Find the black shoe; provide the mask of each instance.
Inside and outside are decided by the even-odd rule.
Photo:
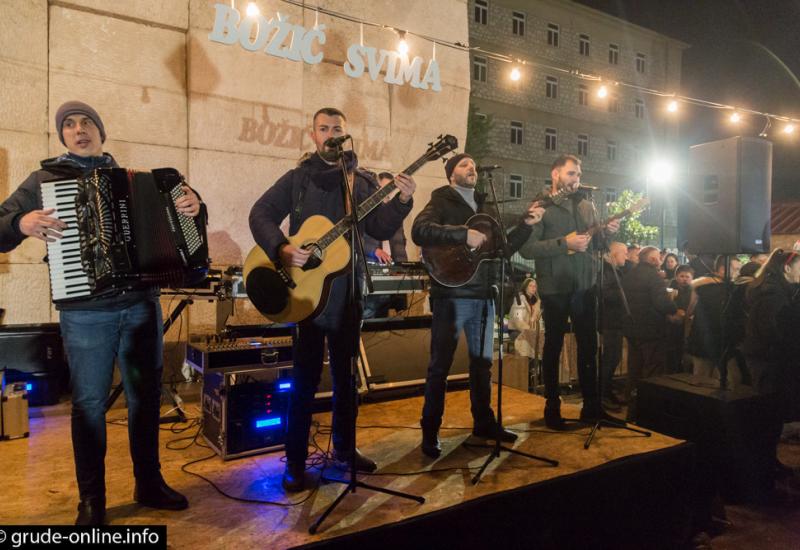
[[[560,399],[547,399],[544,414],[545,425],[550,429],[558,431],[562,431],[566,430],[566,424],[560,413]]]
[[[282,486],[286,492],[297,492],[302,491],[305,487],[305,462],[291,462],[287,461],[282,479]]]
[[[512,431],[506,430],[501,424],[493,423],[485,426],[475,426],[472,431],[473,436],[485,439],[496,440],[503,442],[512,443],[517,440],[518,435]]]
[[[357,448],[356,450],[355,462],[357,472],[358,471],[369,473],[375,472],[377,469],[377,465],[374,461],[363,454]],[[351,460],[350,449],[341,451],[334,449],[334,458],[335,466],[343,470],[346,470],[350,468]]]
[[[80,502],[78,506],[78,514],[75,521],[75,525],[82,526],[100,526],[105,524],[105,513],[106,509],[104,500],[86,500]]]
[[[438,431],[439,429],[438,422],[429,421],[423,418],[420,422],[422,429],[422,452],[427,456],[431,458],[438,458],[441,454],[442,450],[438,436]]]
[[[136,480],[134,495],[134,500],[141,505],[158,509],[173,510],[182,510],[188,508],[189,504],[185,496],[171,488],[167,484],[159,474],[156,478],[144,480]]]

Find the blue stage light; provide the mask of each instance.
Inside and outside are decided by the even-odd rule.
[[[279,390],[284,390],[291,389],[292,385],[291,382],[286,382],[278,384]]]
[[[257,429],[277,426],[281,424],[281,417],[274,417],[272,418],[268,418],[256,420],[255,425]]]
[[[33,390],[33,384],[31,383],[27,383],[25,387],[26,391],[28,391],[29,392]]]

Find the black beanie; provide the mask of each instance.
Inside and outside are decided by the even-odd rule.
[[[445,171],[448,182],[450,181],[450,178],[456,166],[462,159],[467,158],[473,159],[470,154],[464,153],[460,153],[449,158],[445,164]]]
[[[98,113],[90,105],[77,101],[68,101],[61,105],[57,111],[55,119],[57,132],[61,143],[66,146],[63,137],[62,128],[64,120],[69,116],[75,114],[83,114],[92,120],[99,130],[102,144],[106,139],[106,135],[103,123]]]

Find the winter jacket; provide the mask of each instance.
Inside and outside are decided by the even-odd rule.
[[[476,213],[472,208],[456,190],[448,185],[436,189],[432,192],[430,201],[415,219],[412,228],[412,240],[421,247],[440,245],[446,245],[466,243],[468,228],[465,224]],[[482,261],[473,278],[460,287],[446,287],[431,279],[431,298],[468,298],[487,299],[492,298],[491,285],[499,285],[499,261]],[[507,234],[509,248],[511,253],[517,251],[528,238],[532,228],[521,221]],[[497,209],[487,207],[485,203],[486,194],[475,192],[475,197],[479,213],[487,213],[497,219]]]
[[[625,317],[623,321],[623,332],[627,338],[643,341],[656,341],[664,338],[667,324],[666,315],[677,313],[677,307],[667,293],[665,281],[658,274],[658,268],[648,263],[640,263],[624,276],[623,286],[631,312],[631,317]]]

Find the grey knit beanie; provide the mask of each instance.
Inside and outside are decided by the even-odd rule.
[[[56,127],[61,143],[67,146],[63,139],[62,128],[64,120],[69,116],[75,114],[82,114],[90,118],[99,129],[101,140],[104,143],[106,139],[106,134],[102,120],[97,112],[89,105],[79,101],[68,101],[61,105],[57,111],[55,119]]]

